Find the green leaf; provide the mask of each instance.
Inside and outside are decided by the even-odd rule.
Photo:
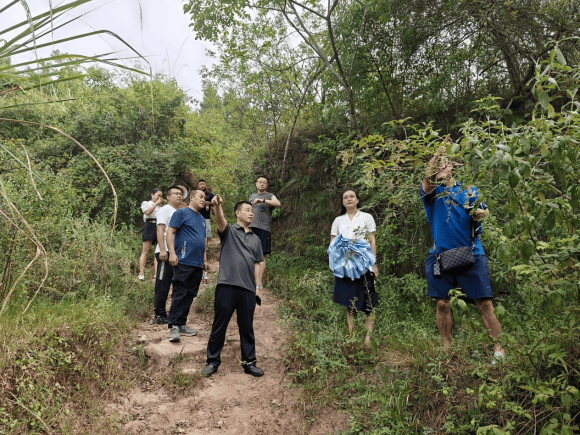
[[[520,175],[515,171],[510,172],[508,179],[509,183],[509,184],[511,188],[515,188],[518,184],[521,178]]]
[[[547,92],[546,91],[542,91],[539,97],[539,101],[541,106],[544,110],[548,110],[549,100],[549,96]]]
[[[500,165],[499,169],[499,173],[500,179],[505,180],[507,180],[509,176],[510,172],[510,167],[508,163],[502,162]]]
[[[528,263],[530,258],[535,252],[535,248],[532,242],[528,241],[527,241],[523,244],[521,252],[522,256],[522,261],[525,265],[526,264]]]
[[[526,165],[524,168],[523,175],[526,179],[529,179],[531,176],[531,167]]]
[[[551,230],[554,228],[555,224],[555,215],[552,209],[547,215],[545,221],[545,226],[547,230]]]
[[[567,154],[568,158],[572,164],[576,164],[577,160],[577,153],[575,149],[571,147],[567,149]]]
[[[557,48],[554,49],[556,59],[560,65],[565,66],[567,65],[566,61],[563,55],[559,49]]]
[[[515,195],[511,194],[510,193],[509,200],[510,206],[510,210],[512,213],[517,215],[519,212],[519,206],[518,201]]]
[[[538,196],[544,206],[546,206],[546,202],[545,195],[542,193],[544,192],[538,191]]]
[[[580,186],[576,186],[572,188],[571,193],[571,205],[574,209],[578,208],[580,197]]]
[[[530,153],[531,147],[530,142],[527,138],[523,138],[520,140],[521,148],[522,146],[522,151],[525,155],[529,155]]]
[[[496,305],[494,312],[497,317],[501,317],[505,315],[506,311],[503,305],[498,305],[497,307]]]

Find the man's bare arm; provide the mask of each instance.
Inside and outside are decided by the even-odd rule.
[[[159,257],[161,261],[167,261],[168,257],[168,252],[166,251],[165,242],[164,244],[165,236],[165,224],[158,224],[156,230],[157,228],[157,239],[159,246],[160,250]]]
[[[260,268],[260,263],[255,263],[254,274],[256,286],[256,296],[259,296],[258,292],[258,288],[257,288],[260,278],[259,278],[261,267]]]
[[[169,254],[169,261],[172,266],[176,266],[178,263],[178,258],[175,251],[174,241],[174,237],[176,230],[176,229],[170,226],[169,225],[168,230],[166,236],[167,246]]]
[[[270,199],[264,200],[264,203],[269,205],[273,207],[281,207],[281,202],[273,195]]]
[[[427,166],[426,172],[423,181],[422,185],[423,191],[427,194],[432,192],[437,186],[436,179],[438,173],[446,167],[445,163],[444,163],[446,151],[446,145],[441,145],[436,151],[434,155],[430,160]]]
[[[217,223],[217,227],[219,232],[223,232],[227,226],[227,221],[224,215],[222,206],[223,200],[219,195],[215,195],[212,200],[212,204],[214,207],[215,214]]]

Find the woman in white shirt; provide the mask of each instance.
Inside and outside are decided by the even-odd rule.
[[[157,189],[153,189],[148,195],[148,201],[143,201],[141,205],[144,223],[142,236],[143,242],[143,247],[139,262],[139,280],[145,280],[144,272],[148,255],[153,244],[157,245],[156,226],[157,211],[163,206],[163,195],[161,190]],[[154,270],[157,270],[157,261],[154,256]]]
[[[335,276],[333,301],[346,307],[348,329],[350,335],[354,332],[356,315],[359,311],[364,312],[366,316],[367,335],[364,343],[368,348],[371,343],[370,338],[373,332],[374,318],[374,307],[379,302],[374,286],[374,279],[378,277],[378,270],[376,262],[373,266],[373,272],[368,272],[359,278],[353,280],[346,276],[342,278]],[[375,239],[376,225],[372,216],[357,209],[362,205],[356,190],[346,190],[342,196],[342,203],[340,215],[332,223],[330,242],[340,235],[344,238],[350,239],[365,240],[369,242],[373,253],[376,258],[376,243]]]

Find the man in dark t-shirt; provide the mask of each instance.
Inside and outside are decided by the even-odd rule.
[[[204,218],[206,222],[206,247],[210,241],[208,239],[212,237],[211,230],[211,209],[212,205],[211,202],[214,196],[208,189],[206,181],[201,178],[198,182],[198,190],[205,192],[205,206],[201,209],[200,213]]]
[[[189,206],[178,210],[173,214],[166,235],[167,246],[169,253],[169,261],[173,269],[173,293],[171,306],[168,318],[168,326],[170,330],[170,336],[169,341],[176,342],[180,340],[180,332],[192,336],[196,335],[196,331],[186,326],[186,322],[192,302],[197,295],[202,278],[202,274],[207,265],[206,258],[206,238],[205,221],[199,212],[205,205],[205,193],[200,190],[191,191]]]
[[[216,372],[221,362],[220,355],[225,341],[226,329],[234,311],[237,311],[237,320],[240,336],[242,364],[246,373],[258,377],[264,374],[263,370],[256,366],[255,339],[253,327],[253,319],[256,303],[260,303],[256,285],[260,264],[263,259],[262,249],[260,240],[252,231],[250,225],[254,217],[252,205],[246,201],[239,201],[234,208],[237,222],[233,225],[228,224],[224,216],[221,197],[217,194],[213,199],[221,246],[220,251],[220,268],[215,292],[214,319],[207,350],[207,365],[200,373],[205,376],[210,376]]]

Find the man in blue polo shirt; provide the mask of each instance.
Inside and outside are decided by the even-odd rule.
[[[180,332],[192,336],[196,335],[197,331],[185,326],[192,302],[197,295],[202,278],[203,271],[206,266],[206,233],[205,220],[200,212],[205,205],[205,193],[200,190],[191,191],[189,206],[177,210],[172,216],[166,235],[167,246],[169,253],[169,261],[173,269],[173,288],[172,301],[168,318],[168,326],[170,330],[170,336],[169,341],[176,342],[180,340]]]
[[[451,346],[451,331],[453,322],[450,307],[448,291],[460,287],[467,297],[474,300],[481,313],[484,325],[489,333],[494,339],[494,362],[506,357],[499,341],[502,328],[494,313],[487,261],[479,236],[481,230],[480,219],[486,216],[486,205],[477,202],[478,190],[474,187],[464,188],[452,178],[453,164],[447,159],[445,145],[442,145],[429,162],[424,180],[420,189],[420,193],[430,227],[434,244],[425,263],[425,269],[428,282],[428,295],[437,300],[436,320],[444,348]],[[448,250],[464,246],[473,246],[474,264],[438,272],[434,269],[439,266],[436,255]]]
[[[256,303],[259,299],[257,293],[257,284],[260,271],[260,262],[264,260],[260,238],[250,228],[254,215],[252,204],[247,201],[239,201],[234,207],[237,222],[233,225],[228,224],[224,216],[221,197],[217,194],[213,199],[220,243],[220,268],[215,292],[214,319],[207,350],[207,365],[200,373],[207,378],[216,372],[221,362],[220,355],[225,341],[226,329],[234,311],[237,311],[237,321],[240,333],[241,355],[244,372],[258,378],[264,374],[263,370],[256,366],[255,337],[254,338],[253,320]]]

